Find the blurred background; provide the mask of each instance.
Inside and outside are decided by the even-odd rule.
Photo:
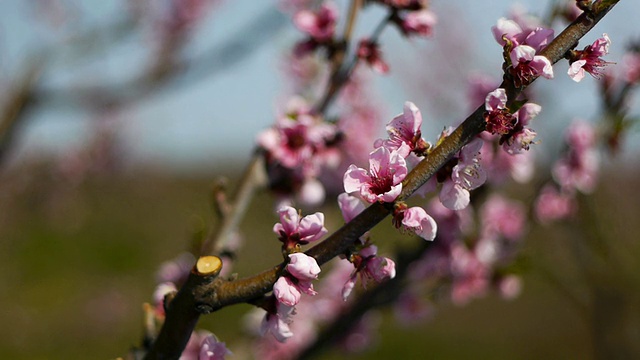
[[[210,204],[211,185],[222,175],[233,185],[250,157],[258,133],[273,123],[277,112],[290,96],[286,62],[292,46],[301,36],[278,1],[185,1],[5,0],[0,3],[0,301],[0,359],[101,359],[122,356],[142,337],[142,303],[150,301],[159,265],[190,249],[191,238],[215,223]],[[391,311],[382,311],[377,341],[353,358],[407,358],[582,359],[601,357],[592,345],[605,328],[625,341],[640,340],[640,203],[639,138],[636,126],[628,131],[618,153],[603,156],[601,178],[594,193],[582,199],[580,221],[530,226],[522,252],[527,264],[522,275],[524,289],[518,298],[508,301],[493,293],[463,306],[445,303],[437,306],[428,322],[404,326],[393,320]],[[479,72],[500,80],[501,51],[489,29],[512,9],[512,1],[462,2],[431,1],[439,22],[431,39],[405,39],[394,29],[386,30],[379,41],[392,72],[386,76],[369,73],[385,122],[400,111],[405,100],[414,101],[424,114],[423,136],[433,142],[443,127],[459,123],[469,112],[466,97],[469,76]],[[533,122],[542,143],[534,147],[539,168],[532,182],[549,177],[549,164],[561,149],[562,130],[577,117],[596,123],[602,111],[596,79],[589,77],[578,85],[565,76],[566,64],[558,64],[554,81],[536,81],[536,100],[544,110]],[[241,228],[247,244],[240,251],[234,271],[245,277],[278,263],[281,255],[270,229],[277,220],[271,194],[257,195]],[[621,64],[626,45],[640,37],[634,23],[640,4],[624,0],[580,43],[580,48],[607,32],[613,41],[607,61]],[[200,325],[213,331],[232,349],[243,331],[239,318],[252,307],[239,304],[204,318]],[[368,33],[386,13],[373,5],[363,11],[357,33]],[[533,185],[510,184],[505,190],[527,203],[534,201]],[[331,200],[321,209],[327,213],[327,228],[334,231],[343,223]],[[553,1],[527,1],[520,5],[545,18]],[[377,229],[381,237],[397,236],[386,223]],[[640,114],[637,102],[631,102],[629,114]],[[338,350],[326,354],[326,358],[343,358]],[[342,13],[347,1],[336,1]]]

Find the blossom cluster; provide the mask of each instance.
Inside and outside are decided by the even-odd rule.
[[[300,252],[300,246],[317,240],[326,234],[327,230],[324,226],[324,215],[320,212],[302,217],[294,208],[286,206],[279,210],[280,222],[275,224],[273,230],[278,236],[283,245],[283,252],[286,256],[287,263],[282,274],[275,283],[273,287],[273,295],[276,301],[275,306],[266,313],[261,326],[262,334],[271,333],[277,340],[282,342],[294,335],[289,328],[296,305],[300,302],[302,294],[313,296],[318,294],[313,287],[312,281],[317,279],[321,270],[314,258]]]
[[[567,148],[563,156],[558,159],[554,165],[552,171],[554,183],[549,183],[544,186],[535,202],[535,212],[538,220],[545,223],[566,218],[574,214],[577,207],[575,196],[577,192],[590,193],[595,189],[599,166],[599,160],[597,148],[597,134],[595,128],[590,124],[584,121],[576,120],[569,126],[565,135],[565,141]]]
[[[275,125],[259,134],[257,140],[259,145],[265,150],[270,186],[275,192],[284,196],[296,195],[299,201],[306,204],[315,205],[324,200],[325,194],[324,187],[317,178],[323,169],[337,167],[339,160],[339,154],[336,145],[338,137],[338,131],[336,126],[325,121],[319,116],[313,113],[309,105],[303,100],[299,98],[294,98],[290,101],[288,111],[278,117]]]
[[[550,79],[554,76],[551,62],[545,57],[537,54],[548,45],[555,35],[553,29],[544,28],[538,24],[534,24],[521,21],[511,20],[504,18],[500,18],[492,30],[495,39],[504,49],[505,60],[508,65],[507,71],[512,77],[517,88],[528,84],[536,77],[541,76]]]

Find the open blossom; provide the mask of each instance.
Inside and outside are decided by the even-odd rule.
[[[334,35],[338,13],[337,8],[333,2],[325,1],[318,10],[319,11],[314,12],[307,10],[303,10],[297,13],[294,17],[294,24],[302,31],[310,35],[316,42],[324,42],[330,40]]]
[[[485,101],[485,106],[486,112],[484,116],[486,124],[486,131],[487,131],[493,134],[498,134],[502,135],[507,134],[514,129],[518,121],[517,117],[506,108],[507,98],[506,90],[502,88],[499,88],[487,94]]]
[[[610,63],[601,59],[602,56],[608,54],[611,42],[606,32],[602,37],[598,39],[592,44],[587,46],[582,51],[573,51],[570,62],[570,67],[567,74],[576,82],[580,82],[585,76],[585,71],[591,74],[594,78],[599,79],[602,75],[601,67],[602,68]]]
[[[324,214],[320,212],[302,217],[293,207],[285,206],[278,211],[280,218],[280,223],[275,224],[273,230],[279,237],[279,240],[283,242],[286,248],[292,247],[298,244],[303,245],[318,240],[329,231],[324,226]]]
[[[518,123],[512,132],[504,136],[500,140],[500,142],[507,153],[512,154],[518,154],[529,149],[530,145],[534,143],[537,133],[533,130],[527,127],[530,121],[538,115],[542,109],[540,105],[532,103],[526,103],[515,114],[518,119]]]
[[[413,231],[419,236],[426,240],[432,240],[435,238],[437,231],[437,225],[434,219],[421,207],[412,207],[404,211],[403,211],[401,223],[406,229]]]
[[[470,195],[469,191],[477,188],[485,183],[487,176],[485,170],[482,168],[479,155],[484,142],[481,138],[476,138],[461,149],[460,152],[436,173],[426,185],[431,188],[438,183],[442,183],[442,187],[439,194],[439,201],[447,208],[453,210],[461,210],[467,207],[470,201]],[[439,142],[451,132],[453,128],[448,128],[441,133]]]
[[[526,45],[520,45],[513,48],[510,53],[510,58],[512,66],[510,72],[513,76],[515,81],[515,85],[518,87],[529,83],[537,76],[542,76],[548,79],[552,79],[554,77],[552,64],[545,56],[536,55],[536,51],[533,47]]]
[[[537,52],[541,51],[553,39],[554,33],[553,29],[549,29],[538,26],[529,26],[525,24],[519,23],[517,21],[504,18],[500,18],[495,26],[492,27],[492,32],[495,40],[502,46],[507,46],[510,42],[512,47],[516,47],[519,45],[527,45],[531,47]]]
[[[402,190],[402,180],[407,176],[407,169],[405,160],[395,151],[390,151],[384,147],[380,147],[370,153],[369,164],[369,171],[359,168],[354,165],[350,165],[343,178],[345,191],[348,193],[358,192],[363,199],[371,203],[378,201],[383,202],[389,202],[393,201],[398,197]]]
[[[375,146],[383,146],[390,150],[396,150],[402,157],[407,158],[411,152],[415,152],[421,155],[431,147],[421,136],[422,117],[420,111],[414,103],[407,101],[404,105],[403,113],[396,116],[387,124],[386,128],[389,138],[383,141],[377,140]]]
[[[536,54],[546,47],[553,37],[553,30],[539,27],[533,29],[523,28],[519,24],[512,20],[500,18],[496,26],[492,27],[492,31],[495,39],[501,45],[509,52],[509,57],[511,64],[509,71],[512,76],[517,87],[527,84],[539,75],[549,79],[553,78],[553,70],[551,62],[545,57]]]
[[[499,88],[488,94],[485,101],[485,107],[486,111],[484,115],[486,126],[486,130],[492,133],[501,135],[500,142],[507,153],[512,154],[517,154],[521,153],[525,150],[529,150],[529,146],[533,143],[537,134],[531,129],[527,127],[530,121],[541,111],[541,107],[537,104],[529,103],[524,104],[517,112],[512,114],[506,107],[507,99],[506,90]]]

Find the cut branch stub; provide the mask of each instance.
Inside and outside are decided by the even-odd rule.
[[[203,276],[209,277],[213,277],[217,276],[220,272],[222,268],[222,261],[219,257],[215,256],[204,256],[199,258],[196,264],[195,269],[198,275]]]

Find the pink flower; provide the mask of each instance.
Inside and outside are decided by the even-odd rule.
[[[558,160],[554,166],[552,172],[554,178],[564,191],[570,192],[578,190],[584,193],[590,193],[595,187],[597,180],[597,176],[599,165],[598,153],[595,147],[595,130],[591,128],[590,124],[580,121],[574,121],[569,127],[567,131],[566,139],[569,149],[564,157]]]
[[[279,302],[292,307],[299,303],[301,296],[301,291],[297,285],[287,276],[280,276],[276,282],[273,287],[273,291],[274,295]]]
[[[553,79],[553,70],[551,62],[545,56],[536,55],[536,51],[533,47],[526,45],[520,45],[513,48],[510,53],[511,67],[510,73],[513,75],[515,84],[518,87],[522,86],[531,82],[536,76],[542,76],[548,79]]]
[[[451,294],[453,303],[457,305],[464,305],[473,298],[483,296],[489,284],[488,278],[489,272],[486,266],[478,259],[474,253],[469,251],[464,245],[455,245],[451,251],[451,272],[453,277],[452,292]]]
[[[289,264],[287,264],[286,269],[291,275],[300,280],[305,281],[309,281],[317,279],[319,274],[321,270],[316,261],[315,258],[309,256],[303,253],[294,253],[288,255],[289,259]]]
[[[529,150],[530,145],[534,143],[537,133],[533,130],[527,127],[530,121],[538,115],[542,109],[539,105],[531,103],[525,103],[518,111],[515,115],[518,119],[518,123],[511,133],[504,136],[500,139],[500,142],[507,153],[514,155],[522,153],[524,151]]]
[[[433,12],[426,9],[420,9],[422,10],[413,11],[409,12],[406,17],[402,23],[402,29],[406,35],[416,34],[419,36],[429,36],[433,33],[433,29],[437,22],[437,17]]]
[[[232,353],[226,348],[225,342],[219,342],[213,335],[209,335],[202,340],[198,360],[224,360],[227,354],[228,355]]]
[[[412,151],[422,155],[430,146],[421,136],[421,131],[422,117],[420,111],[414,103],[406,101],[404,105],[403,113],[396,116],[387,124],[386,129],[390,138],[381,142],[378,141],[376,145],[382,145],[391,151],[395,149],[402,157],[407,158]]]
[[[343,193],[338,196],[338,203],[344,219],[346,223],[350,222],[354,218],[363,211],[364,211],[365,207],[361,200],[358,198],[350,195],[346,193]]]
[[[501,135],[500,143],[509,154],[518,154],[529,149],[529,146],[535,141],[536,132],[526,127],[533,118],[541,111],[541,107],[537,104],[529,103],[524,104],[514,115],[506,107],[507,99],[506,90],[499,88],[488,94],[485,101],[485,109],[487,110],[484,115],[486,126],[486,130],[492,133]]]
[[[407,176],[407,169],[405,160],[395,151],[391,152],[382,146],[370,153],[369,164],[369,172],[361,168],[357,168],[354,164],[350,165],[343,178],[345,191],[348,193],[358,192],[365,200],[371,203],[378,201],[383,202],[392,202],[398,197],[402,190],[402,180]]]
[[[465,189],[461,186],[452,181],[448,180],[443,183],[443,185],[439,194],[439,199],[442,204],[447,208],[453,210],[461,210],[465,208],[469,205],[470,201],[470,195],[469,191]]]
[[[479,161],[480,150],[484,143],[482,139],[476,138],[462,148],[459,154],[457,165],[454,166],[451,178],[453,182],[460,185],[467,190],[473,190],[484,184],[486,180],[486,174]]]
[[[503,146],[506,152],[512,155],[518,154],[524,151],[529,150],[531,143],[532,145],[535,141],[537,134],[533,129],[525,128],[517,133],[509,137],[508,140],[503,143]]]
[[[510,201],[499,195],[491,195],[483,205],[481,209],[481,216],[482,232],[484,237],[488,237],[501,236],[509,240],[515,241],[522,237],[526,223],[525,210],[522,204],[514,201]]]
[[[392,279],[396,276],[395,266],[395,262],[389,258],[386,257],[374,256],[367,261],[366,270],[365,269],[366,274],[372,278],[377,282],[381,282],[386,279]]]
[[[511,300],[519,296],[522,290],[522,280],[519,276],[513,275],[508,275],[501,278],[498,283],[498,289],[502,297],[508,300]]]
[[[501,46],[506,47],[510,41],[512,47],[516,47],[519,45],[527,45],[531,47],[537,52],[542,50],[553,39],[554,33],[553,29],[548,29],[537,26],[533,27],[532,24],[520,24],[516,21],[504,18],[500,18],[495,26],[492,27],[492,31],[494,38]]]
[[[484,117],[486,124],[486,130],[492,134],[497,134],[502,135],[507,134],[513,130],[518,121],[517,117],[510,113],[510,111],[506,108],[507,96],[505,89],[499,88],[487,94],[485,101],[485,108],[487,112],[485,113]]]
[[[636,52],[629,52],[623,56],[624,74],[625,81],[631,84],[634,84],[640,82],[640,53]]]
[[[576,208],[574,198],[566,194],[561,193],[552,185],[546,185],[541,191],[535,202],[535,211],[536,217],[541,223],[545,223],[566,218],[573,214]]]
[[[422,207],[412,207],[403,212],[403,216],[402,223],[406,228],[415,232],[419,236],[426,240],[432,240],[435,238],[437,231],[437,225],[434,219],[430,216],[427,213]]]
[[[285,206],[278,211],[280,218],[280,223],[275,224],[273,230],[279,236],[279,240],[283,242],[286,248],[292,247],[298,244],[303,245],[318,240],[328,232],[324,225],[324,214],[320,212],[301,218],[300,214],[293,207]]]
[[[458,155],[457,162],[444,182],[439,195],[440,200],[444,206],[452,210],[462,210],[468,206],[470,199],[470,195],[469,191],[475,189],[483,184],[486,180],[487,176],[479,161],[480,150],[483,144],[483,140],[478,137],[462,148]]]
[[[300,168],[308,175],[315,175],[318,171],[319,166],[318,159],[322,160],[322,153],[326,147],[326,143],[335,137],[336,129],[334,125],[320,122],[310,115],[304,113],[294,114],[295,119],[288,117],[280,117],[277,122],[275,127],[267,129],[260,134],[257,139],[258,143],[268,152],[269,157],[283,166],[290,169],[296,168]]]
[[[322,4],[318,11],[314,12],[307,10],[303,10],[297,13],[294,17],[294,24],[302,31],[310,35],[316,42],[324,42],[330,40],[334,35],[338,11],[334,3],[327,1]]]
[[[369,66],[375,71],[380,74],[387,74],[389,71],[389,65],[383,60],[381,51],[378,44],[367,39],[364,39],[359,42],[357,53],[358,57],[366,61]]]
[[[291,316],[294,309],[281,303],[277,303],[277,314],[267,313],[263,319],[260,327],[260,331],[263,336],[270,332],[278,342],[284,342],[293,335],[290,329],[289,325],[291,322]]]
[[[597,39],[592,45],[588,45],[581,51],[573,51],[568,74],[575,82],[580,82],[585,76],[585,71],[591,74],[594,78],[598,79],[602,76],[602,72],[600,69],[609,64],[611,64],[601,59],[602,56],[608,54],[611,41],[607,34],[605,33],[602,38]]]

